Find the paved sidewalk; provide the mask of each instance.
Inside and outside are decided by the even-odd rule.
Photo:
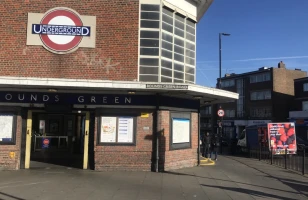
[[[164,173],[144,172],[103,172],[87,171],[64,168],[66,167],[51,166],[47,169],[43,169],[12,171],[0,171],[0,199],[7,200],[52,200],[56,199],[61,200],[69,199],[80,200],[136,200],[208,200],[228,200],[233,199],[237,200],[272,199],[288,200],[301,199],[308,199],[308,178],[258,161],[245,158],[219,156],[215,165],[203,166],[178,170]]]

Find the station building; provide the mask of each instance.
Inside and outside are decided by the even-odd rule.
[[[199,160],[200,107],[206,103],[213,104],[239,98],[237,93],[196,85],[196,25],[211,4],[211,0],[109,0],[95,1],[63,0],[39,2],[29,1],[19,3],[8,1],[0,3],[1,20],[0,71],[0,169],[8,170],[29,169],[42,166],[39,163],[50,163],[83,169],[102,170],[130,170],[159,171],[196,166]]]

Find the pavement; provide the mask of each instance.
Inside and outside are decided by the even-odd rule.
[[[243,200],[276,199],[283,200],[308,199],[308,178],[292,172],[252,159],[238,157],[224,156],[218,156],[218,160],[214,162],[214,164],[159,173],[151,172],[100,172],[76,169],[47,164],[44,167],[27,170],[11,171],[0,171],[0,200],[49,200],[53,199],[63,200],[67,199],[82,200],[209,200]],[[208,161],[202,161],[203,164]]]

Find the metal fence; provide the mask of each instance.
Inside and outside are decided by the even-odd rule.
[[[270,150],[268,148],[262,147],[258,147],[260,148],[253,148],[247,149],[240,153],[242,155],[246,155],[247,157],[257,159],[260,161],[266,162],[266,163],[279,166],[288,169],[294,170],[302,173],[303,175],[308,173],[308,163],[307,146],[305,150],[305,148],[301,148],[297,150],[297,154],[286,154],[276,155],[272,154]]]

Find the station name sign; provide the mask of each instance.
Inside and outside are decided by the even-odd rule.
[[[121,105],[134,106],[157,106],[159,101],[160,106],[199,109],[199,101],[192,99],[184,99],[173,97],[163,96],[159,96],[159,100],[158,100],[156,95],[136,95],[114,94],[105,94],[73,93],[67,93],[49,92],[45,93],[41,92],[34,92],[0,91],[0,102],[5,103],[25,103],[34,104],[67,105],[112,105],[117,106]]]
[[[177,89],[181,90],[179,89],[183,89],[187,90],[188,89],[188,85],[181,85],[165,84],[146,84],[146,88],[149,89]]]
[[[80,94],[58,93],[48,93],[26,92],[0,92],[0,102],[21,103],[26,103],[61,104],[81,104],[114,105],[155,105],[155,99],[150,96],[140,95],[128,95],[118,94],[120,95],[112,94]]]

